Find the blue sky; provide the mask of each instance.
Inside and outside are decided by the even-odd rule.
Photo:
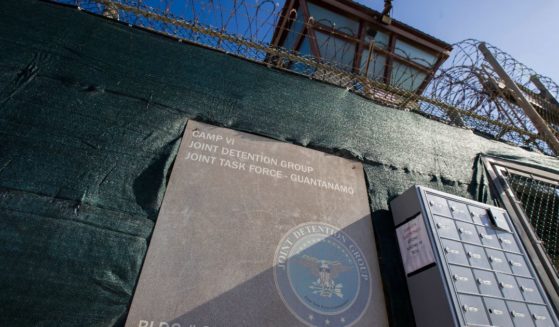
[[[392,17],[450,43],[469,38],[474,38],[488,42],[508,53],[539,73],[550,77],[559,83],[559,64],[557,63],[559,55],[559,0],[411,0],[393,0],[393,6]],[[357,1],[376,10],[382,10],[384,1],[380,0],[359,0]]]

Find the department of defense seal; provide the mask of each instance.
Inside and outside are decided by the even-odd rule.
[[[310,326],[351,326],[359,320],[368,306],[371,294],[371,283],[369,267],[359,247],[347,234],[335,227],[324,223],[304,223],[291,229],[281,240],[276,251],[274,262],[274,276],[277,289],[283,301],[289,310],[301,321]]]

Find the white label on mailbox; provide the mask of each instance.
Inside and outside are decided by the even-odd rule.
[[[426,230],[422,215],[418,214],[417,216],[406,223],[398,227],[396,230],[400,251],[406,274],[411,273],[428,265],[435,262],[432,248]]]
[[[497,257],[490,257],[490,261],[498,263],[502,263],[503,260]]]
[[[504,238],[499,238],[500,242],[504,243],[508,245],[509,245],[513,243],[509,240]]]
[[[474,234],[470,231],[463,228],[459,228],[459,231],[461,234],[472,235]]]

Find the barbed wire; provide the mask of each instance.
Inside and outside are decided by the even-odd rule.
[[[549,154],[553,153],[530,119],[526,115],[515,96],[505,86],[501,79],[488,64],[484,56],[479,49],[480,41],[469,39],[453,45],[454,49],[451,57],[435,75],[424,95],[438,99],[458,109],[463,113],[473,113],[487,117],[492,120],[505,123],[508,128],[499,128],[490,124],[467,120],[466,125],[490,135],[495,138],[512,142],[516,144],[531,147],[535,147],[541,151]],[[551,102],[558,97],[559,86],[549,78],[541,76],[503,51],[489,44],[487,47],[507,73],[529,99],[542,106],[536,110],[554,131],[558,133],[559,119],[557,111],[553,110],[556,105]],[[551,92],[547,98],[533,83],[536,78]],[[442,115],[437,107],[423,106],[422,111],[435,115]],[[528,132],[524,134],[518,134],[518,129]]]
[[[289,71],[339,86],[381,104],[399,109],[414,111],[430,118],[450,124],[472,129],[489,137],[537,150],[547,154],[554,154],[546,139],[541,135],[516,102],[513,96],[501,87],[499,78],[486,63],[485,59],[478,49],[479,41],[471,39],[455,44],[450,58],[435,74],[423,93],[410,91],[409,85],[417,85],[429,77],[425,71],[411,70],[405,65],[391,67],[392,76],[399,76],[388,81],[385,73],[388,63],[384,55],[389,45],[380,41],[372,43],[367,55],[362,57],[356,68],[352,60],[356,50],[350,43],[340,41],[340,36],[350,39],[356,37],[352,26],[326,19],[315,20],[312,16],[306,21],[302,13],[294,10],[285,13],[283,2],[268,0],[237,0],[231,1],[209,0],[52,0],[56,2],[73,5],[82,10],[175,38],[180,42],[191,42],[249,60],[265,64],[269,67]],[[559,86],[549,78],[539,75],[504,52],[493,46],[488,46],[491,52],[526,94],[542,105],[538,111],[555,131],[559,133],[559,114],[553,110],[559,94]],[[316,40],[320,47],[322,58],[317,58],[303,51],[296,51],[280,47],[272,42],[281,19],[290,19],[293,23],[287,29],[294,39],[314,36],[305,32],[311,27],[320,27]],[[396,46],[393,54],[428,68],[431,64],[423,58],[417,58]],[[550,92],[545,95],[534,83],[535,78]]]

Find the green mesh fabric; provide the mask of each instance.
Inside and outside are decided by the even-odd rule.
[[[124,322],[166,186],[167,179],[187,120],[192,119],[262,135],[359,160],[364,162],[390,320],[393,326],[414,325],[388,206],[390,200],[415,183],[483,201],[490,201],[486,177],[479,160],[480,153],[509,158],[555,170],[559,168],[557,160],[477,136],[470,131],[445,125],[412,113],[379,106],[345,90],[202,48],[185,44],[66,7],[35,0],[0,1],[0,293],[0,325],[23,326],[121,326]]]

